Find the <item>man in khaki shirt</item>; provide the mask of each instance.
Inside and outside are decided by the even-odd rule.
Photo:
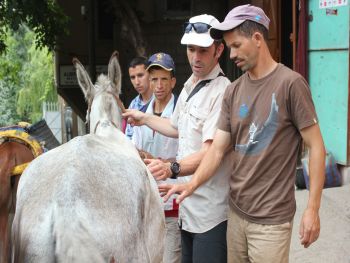
[[[228,262],[240,263],[253,262],[288,262],[293,220],[296,207],[294,186],[296,166],[299,149],[302,138],[310,152],[310,190],[309,199],[300,224],[300,240],[303,247],[308,247],[318,238],[320,231],[319,211],[324,180],[325,151],[316,113],[308,84],[302,76],[283,65],[273,60],[267,45],[267,35],[270,21],[262,9],[251,5],[242,5],[231,10],[223,22],[212,27],[210,33],[213,38],[223,38],[230,52],[230,57],[245,73],[227,88],[223,100],[217,131],[212,144],[189,183],[173,186],[164,199],[172,193],[181,193],[176,200],[185,202],[201,185],[215,176],[215,172],[224,158],[229,157],[232,164],[230,175],[230,188],[228,225],[227,230]],[[227,149],[233,150],[228,155]]]
[[[178,100],[175,110],[171,119],[163,119],[156,116],[129,109],[123,117],[129,117],[129,121],[135,125],[145,125],[167,136],[179,138],[179,147],[176,162],[164,162],[154,159],[145,161],[156,180],[163,180],[167,178],[178,178],[178,182],[188,182],[211,144],[217,128],[216,124],[219,116],[223,96],[229,81],[223,74],[218,62],[224,47],[221,41],[214,41],[209,34],[210,27],[218,22],[215,17],[208,15],[200,15],[191,18],[184,26],[184,34],[180,44],[187,45],[187,54],[189,63],[192,69],[192,75],[186,82]],[[227,259],[226,239],[229,181],[229,164],[224,161],[214,176],[182,203],[179,210],[179,225],[181,230],[182,248],[182,262],[197,262],[226,263]]]

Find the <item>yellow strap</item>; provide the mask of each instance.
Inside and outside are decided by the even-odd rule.
[[[7,138],[13,138],[23,142],[30,147],[31,150],[34,156],[34,158],[38,157],[43,152],[41,147],[37,140],[36,140],[31,136],[27,133],[22,131],[13,129],[14,130],[10,130],[0,131],[0,137]],[[21,175],[26,167],[28,166],[30,162],[28,162],[14,167],[11,173],[12,177],[14,175]]]
[[[31,136],[27,133],[19,130],[7,130],[3,131],[0,131],[0,137],[10,138],[14,138],[24,142],[28,145],[29,145],[34,156],[34,158],[35,158],[41,154],[43,153],[42,149],[39,143]]]
[[[17,175],[21,175],[26,167],[28,166],[30,162],[29,162],[22,164],[14,167],[11,174],[12,176]]]

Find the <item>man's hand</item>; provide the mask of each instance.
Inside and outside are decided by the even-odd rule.
[[[309,247],[310,245],[318,239],[320,231],[320,220],[319,216],[318,211],[315,210],[310,208],[308,208],[304,211],[300,226],[299,232],[301,243],[305,248]]]
[[[159,181],[160,180],[165,180],[170,177],[171,177],[172,173],[170,169],[170,163],[168,162],[163,162],[162,160],[156,159],[144,159],[144,161],[150,171],[155,179],[155,180]]]
[[[154,157],[148,152],[143,150],[137,149],[140,156],[142,160],[147,159],[153,159]]]
[[[122,114],[122,117],[127,119],[127,122],[133,126],[140,126],[145,124],[145,118],[146,114],[140,111],[133,109],[126,109],[125,113]]]
[[[194,186],[191,182],[187,182],[189,183],[181,184],[177,184],[173,185],[165,184],[158,185],[158,189],[161,194],[163,197],[164,202],[165,202],[169,199],[171,195],[175,194],[179,194],[176,200],[176,203],[179,204],[187,197],[193,193],[196,188]]]

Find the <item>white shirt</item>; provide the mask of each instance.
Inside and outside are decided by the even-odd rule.
[[[180,160],[187,156],[200,150],[203,143],[214,138],[217,127],[217,121],[220,113],[223,96],[226,88],[231,82],[224,76],[217,77],[222,71],[218,63],[208,75],[205,79],[214,79],[199,91],[186,103],[187,98],[197,83],[193,84],[193,74],[185,83],[180,95],[174,112],[171,119],[172,126],[178,129],[179,137],[179,147],[177,159]],[[196,190],[192,195],[188,197],[180,204],[179,219],[183,230],[194,233],[202,233],[208,231],[227,219],[229,187],[229,162],[225,157],[217,171],[210,179]],[[180,176],[178,179],[179,183],[191,181],[191,175],[189,176]]]
[[[156,158],[167,159],[175,159],[178,149],[178,139],[167,137],[159,133],[154,131],[145,125],[137,127],[134,127],[134,132],[132,138],[133,143],[135,144],[136,148],[141,149],[150,153]],[[173,95],[164,109],[160,117],[166,118],[170,118],[173,112],[174,106],[174,95]],[[164,210],[173,210],[174,201],[178,195],[172,195],[166,203],[164,203]],[[150,103],[145,113],[154,114],[154,107],[155,99],[153,98]],[[157,183],[161,183],[172,184],[177,183],[177,179],[168,179]]]

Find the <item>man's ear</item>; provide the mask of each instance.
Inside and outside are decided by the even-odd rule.
[[[252,40],[256,43],[257,47],[260,47],[262,42],[263,40],[264,42],[264,38],[263,35],[259,32],[255,32],[252,36]]]
[[[215,58],[219,59],[222,54],[222,53],[224,49],[224,45],[225,44],[221,43],[216,47],[215,56]]]
[[[177,78],[173,77],[171,79],[171,86],[173,90],[176,84],[176,79]]]

